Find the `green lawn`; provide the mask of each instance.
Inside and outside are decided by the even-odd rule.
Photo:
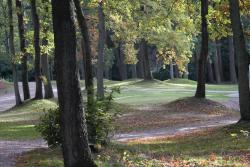
[[[12,108],[10,110],[0,114],[0,139],[16,140],[19,139],[32,139],[39,138],[40,134],[35,130],[35,125],[37,122],[39,118],[44,112],[45,111],[51,108],[55,108],[57,105],[55,101],[51,100],[38,100],[36,101],[30,100],[21,105],[22,106]]]
[[[95,155],[95,158],[100,167],[122,167],[131,166],[150,167],[160,166],[164,162],[184,164],[198,164],[198,166],[242,166],[246,166],[240,158],[245,153],[249,152],[250,146],[249,137],[243,135],[239,130],[250,130],[250,123],[243,124],[231,126],[227,128],[219,129],[207,133],[193,134],[188,136],[171,138],[163,138],[155,140],[145,141],[135,141],[127,143],[113,143],[102,151],[99,155]],[[163,104],[187,96],[193,96],[195,91],[196,85],[194,81],[185,80],[153,81],[146,82],[141,80],[129,80],[121,82],[105,80],[105,85],[109,88],[117,86],[121,88],[121,94],[115,94],[115,102],[122,104],[118,107],[124,107],[124,111],[129,108],[128,104],[133,106],[147,104]],[[40,138],[40,134],[36,131],[34,126],[37,122],[38,118],[43,114],[43,111],[57,106],[55,100],[41,100],[37,101],[29,101],[18,107],[12,109],[7,112],[0,114],[0,139],[16,140],[19,139],[33,139]],[[18,167],[63,167],[62,158],[60,149],[37,150],[27,153],[18,163]],[[225,95],[233,93],[229,91],[237,91],[237,85],[207,85],[208,91],[208,98],[217,101],[224,101],[229,98]],[[82,86],[85,86],[82,80]]]

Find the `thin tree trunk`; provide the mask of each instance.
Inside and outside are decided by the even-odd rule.
[[[169,69],[170,73],[170,79],[174,79],[174,68],[172,60],[170,60],[170,65],[169,63],[170,71]]]
[[[221,47],[221,42],[220,41],[216,41],[216,47],[218,60],[218,64],[219,70],[221,81],[225,80],[224,79],[223,68],[222,62]]]
[[[206,91],[205,93],[206,87],[205,89],[206,78],[205,67],[207,59],[208,53],[208,33],[207,24],[207,20],[206,16],[208,15],[208,0],[202,0],[201,3],[201,9],[202,27],[202,31],[201,29],[202,35],[202,42],[201,51],[198,63],[197,88],[195,96],[197,98],[205,98],[206,96]]]
[[[120,81],[121,79],[122,81],[127,79],[127,65],[125,63],[125,59],[124,50],[123,43],[121,42],[119,43],[118,52],[118,56],[117,54],[118,58],[118,65],[120,77]]]
[[[47,53],[43,53],[41,57],[42,73],[43,77],[45,77],[44,86],[44,91],[46,100],[47,99],[53,98],[54,96],[53,90],[50,77],[49,72],[49,68],[48,55]],[[48,40],[46,36],[48,32],[49,27],[47,26],[45,26],[43,31],[44,31],[45,36],[42,40],[42,44],[45,48],[48,44]],[[43,2],[45,8],[45,12],[48,13],[49,13],[49,8],[48,4],[45,3],[47,2]]]
[[[59,102],[62,138],[64,165],[66,167],[82,167],[83,165],[86,167],[94,167],[96,166],[92,158],[90,150],[88,143],[87,130],[84,111],[83,108],[81,91],[79,81],[77,76],[76,59],[76,34],[73,21],[71,15],[71,1],[67,0],[52,0],[53,26],[55,37],[55,58],[58,93],[58,98]]]
[[[137,77],[140,78],[144,78],[143,69],[143,52],[144,52],[141,47],[141,43],[140,46],[138,56],[138,61],[136,65],[137,71]]]
[[[40,25],[38,16],[36,6],[36,0],[31,0],[31,8],[32,16],[34,27],[34,40],[35,58],[35,74],[36,86],[35,99],[41,99],[43,98],[42,85],[41,68],[41,63],[40,40]]]
[[[232,84],[236,84],[237,83],[237,79],[235,67],[235,54],[234,50],[233,37],[229,37],[228,39],[229,45],[229,59],[230,75],[230,80]]]
[[[207,63],[208,73],[209,81],[210,83],[214,83],[214,76],[213,73],[214,75],[212,65],[212,61],[209,55],[208,57]]]
[[[149,59],[148,49],[147,42],[144,40],[142,40],[141,43],[141,48],[139,49],[143,49],[142,50],[141,54],[143,54],[143,66],[144,80],[152,80],[153,78],[151,72],[150,64]]]
[[[14,89],[15,95],[16,105],[20,105],[22,103],[19,91],[18,82],[17,71],[15,61],[15,54],[14,39],[14,35],[13,18],[13,9],[12,0],[8,0],[8,10],[9,26],[9,45],[11,58],[13,77]]]
[[[132,64],[130,65],[131,69],[131,73],[132,73],[131,77],[133,78],[137,78],[137,76],[136,65],[134,64]]]
[[[216,83],[219,84],[221,83],[221,76],[220,69],[219,65],[220,67],[219,62],[218,51],[219,50],[215,49],[215,55],[213,56],[215,56],[214,60],[215,58],[214,67],[215,71],[215,75]],[[216,46],[216,43],[215,44]]]
[[[100,1],[99,4],[98,9],[99,27],[99,36],[98,53],[98,60],[97,77],[97,97],[100,101],[101,100],[104,98],[104,86],[103,82],[104,66],[104,56],[105,38],[106,34],[105,33],[105,17],[103,11],[103,1]]]
[[[244,34],[240,16],[239,1],[237,0],[229,0],[230,4],[230,16],[232,25],[233,33],[234,46],[237,59],[238,59],[238,74],[239,80],[238,78],[239,86],[239,100],[240,104],[241,120],[243,120],[250,121],[250,105],[249,100],[250,102],[249,82],[249,55],[246,48]]]
[[[22,67],[22,80],[23,92],[24,100],[30,99],[30,95],[28,79],[28,74],[27,59],[26,46],[26,42],[24,34],[25,34],[24,22],[23,17],[22,4],[21,0],[16,0],[17,15],[18,21],[18,26],[20,42],[20,49],[22,53],[22,57],[21,61]]]
[[[76,12],[77,18],[81,32],[82,37],[82,41],[83,57],[85,69],[85,85],[87,92],[88,110],[91,110],[92,104],[93,106],[94,96],[94,86],[93,82],[92,65],[92,57],[90,40],[87,23],[82,11],[81,7],[80,2],[79,0],[74,0],[74,4],[76,8]]]

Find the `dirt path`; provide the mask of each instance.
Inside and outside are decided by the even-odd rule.
[[[222,127],[228,125],[236,123],[240,120],[239,119],[238,117],[233,117],[229,118],[219,119],[215,119],[204,121],[191,123],[187,125],[186,124],[180,125],[157,129],[144,131],[142,132],[137,132],[123,133],[117,134],[113,137],[115,141],[124,142],[132,140],[138,140],[143,139],[143,140],[147,139],[151,139],[161,137],[168,137],[177,135],[181,134],[185,134],[192,133],[198,131],[206,130],[212,128],[218,127]]]
[[[151,138],[164,137],[173,136],[182,134],[186,134],[209,129],[213,128],[222,127],[227,125],[234,124],[238,122],[240,118],[239,111],[239,105],[238,96],[238,93],[229,94],[230,100],[221,103],[228,109],[235,111],[233,112],[228,112],[231,114],[219,115],[215,114],[215,115],[211,114],[192,112],[181,112],[169,113],[165,112],[161,113],[156,111],[166,110],[167,109],[162,109],[158,106],[151,106],[151,108],[148,106],[143,106],[136,109],[144,112],[137,112],[137,114],[133,113],[125,114],[125,119],[132,119],[132,117],[139,117],[138,120],[141,120],[139,115],[141,115],[148,111],[153,112],[157,112],[156,117],[159,115],[158,119],[152,121],[158,121],[163,122],[162,117],[165,117],[167,123],[162,127],[158,128],[154,128],[148,127],[147,130],[135,130],[131,132],[126,133],[126,132],[119,133],[114,136],[114,140],[117,141],[124,142],[132,140],[151,139]],[[143,117],[143,119],[148,119],[146,123],[149,124],[152,119]],[[155,117],[154,115],[150,115],[151,117]],[[173,123],[169,124],[168,123],[173,121]],[[156,124],[152,124],[153,127]],[[132,122],[129,123],[132,124]]]
[[[42,140],[35,140],[17,141],[8,141],[0,140],[0,167],[15,167],[15,163],[16,157],[25,152],[39,148],[47,148],[47,147],[46,143]]]

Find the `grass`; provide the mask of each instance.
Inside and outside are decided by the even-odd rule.
[[[123,86],[121,83],[121,94],[115,95],[115,100],[116,102],[128,105],[132,105],[155,104],[159,104],[165,103],[181,98],[194,96],[196,87],[196,82],[184,79],[174,79],[176,80],[161,81],[155,80],[151,81],[133,80],[125,81]],[[212,100],[219,101],[225,101],[229,99],[227,95],[232,93],[232,91],[237,91],[237,85],[207,85],[207,98]],[[117,86],[117,84],[111,83],[110,84],[111,80],[108,86]]]
[[[8,140],[33,139],[39,138],[41,137],[39,133],[35,130],[35,125],[38,121],[39,117],[43,114],[45,110],[46,110],[57,107],[56,102],[49,100],[39,100],[35,101],[31,100],[22,104],[21,106],[12,108],[10,110],[0,114],[0,139]]]
[[[214,166],[223,167],[229,166],[240,167],[248,166],[250,147],[249,137],[241,132],[241,130],[249,131],[250,123],[242,123],[234,125],[226,127],[187,135],[156,139],[152,140],[136,141],[125,143],[114,143],[100,153],[100,155],[95,158],[100,167],[124,167],[128,166],[153,167],[158,166],[155,164],[166,164],[174,166],[185,166],[214,167]],[[59,149],[54,150],[40,150],[32,151],[25,155],[20,161],[18,167],[30,167],[34,166],[41,167],[63,167],[61,153]]]
[[[209,131],[205,133],[198,133],[187,136],[178,136],[174,138],[161,138],[156,140],[142,141],[136,141],[125,143],[114,143],[100,153],[100,157],[96,156],[96,161],[101,167],[118,166],[132,166],[135,164],[144,164],[140,166],[150,167],[149,163],[153,164],[152,167],[158,162],[177,163],[186,165],[187,163],[206,164],[220,164],[217,166],[223,166],[224,163],[228,163],[232,166],[245,166],[244,162],[239,158],[249,152],[250,146],[249,138],[241,134],[240,130],[249,130],[250,123],[242,123],[242,124],[231,126],[226,128]],[[121,89],[121,94],[116,94],[114,100],[121,107],[126,107],[122,110],[131,110],[128,108],[146,105],[156,105],[165,104],[176,99],[194,95],[196,87],[196,82],[183,79],[163,81],[144,81],[137,79],[136,80],[116,81],[105,80],[105,86],[109,88],[119,86]],[[41,138],[40,134],[36,131],[34,126],[37,122],[38,118],[43,114],[43,111],[57,106],[55,101],[45,100],[29,101],[18,107],[12,108],[7,112],[0,114],[0,139],[7,140],[32,139]],[[29,152],[22,157],[18,162],[18,167],[63,167],[61,151],[58,149],[43,149]],[[207,98],[217,101],[224,101],[228,99],[227,95],[232,93],[232,91],[237,91],[237,85],[207,85]],[[84,86],[84,82],[81,80],[81,86]],[[227,161],[225,157],[229,157]]]

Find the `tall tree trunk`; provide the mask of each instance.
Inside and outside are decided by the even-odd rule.
[[[144,78],[143,67],[143,51],[141,47],[141,43],[140,46],[140,47],[138,55],[138,61],[136,65],[137,71],[137,77],[140,78]]]
[[[153,78],[151,72],[150,64],[149,59],[148,49],[148,45],[146,41],[144,39],[141,41],[141,45],[140,47],[141,51],[140,53],[142,54],[143,58],[143,70],[144,80],[152,80]]]
[[[92,104],[93,106],[94,96],[94,86],[93,82],[92,65],[92,57],[90,40],[87,23],[82,11],[81,7],[80,2],[79,0],[74,0],[74,4],[76,8],[76,12],[77,18],[81,32],[82,38],[82,44],[83,56],[85,71],[85,86],[87,90],[87,99],[88,110],[91,110]]]
[[[170,65],[169,63],[170,71],[169,69],[170,73],[170,79],[174,79],[174,68],[172,60],[170,60]]]
[[[42,73],[43,77],[45,77],[44,86],[44,91],[46,100],[47,99],[53,98],[54,96],[53,90],[51,82],[51,80],[49,72],[49,66],[48,55],[47,53],[43,53],[41,57]],[[47,26],[45,26],[43,30],[45,37],[44,36],[42,40],[42,44],[45,48],[48,44],[48,41],[47,36],[49,27]],[[45,12],[48,13],[49,13],[49,7],[46,1],[43,2],[45,8]]]
[[[210,83],[214,83],[214,78],[212,65],[212,61],[210,57],[211,56],[208,56],[207,65],[208,73],[209,81]]]
[[[52,0],[53,26],[55,37],[55,58],[58,93],[58,98],[59,102],[62,138],[64,165],[66,167],[82,167],[83,165],[87,167],[92,167],[96,166],[93,161],[88,143],[87,130],[84,111],[83,108],[81,91],[79,81],[77,76],[76,59],[76,34],[73,21],[71,15],[71,1],[67,0]]]
[[[20,92],[19,94],[18,80],[17,71],[15,61],[15,54],[14,39],[14,35],[13,18],[13,9],[12,0],[8,0],[8,11],[9,27],[9,45],[11,58],[13,77],[14,89],[15,95],[16,105],[20,105],[22,103],[21,101]]]
[[[201,51],[198,63],[197,88],[195,96],[197,98],[205,98],[206,94],[205,90],[206,76],[205,67],[207,59],[208,53],[208,33],[207,24],[207,20],[206,16],[208,15],[208,0],[202,0],[201,3],[201,10],[202,26],[201,30],[202,34],[202,42]]]
[[[238,63],[239,89],[239,98],[240,104],[241,120],[243,120],[250,121],[250,105],[249,100],[250,102],[249,82],[249,55],[246,48],[244,35],[243,33],[243,29],[240,16],[239,1],[237,0],[229,0],[230,4],[230,16],[232,25],[233,33],[234,46],[237,59],[238,59]]]
[[[221,47],[221,41],[218,41],[217,39],[216,43],[216,47],[218,60],[218,64],[219,70],[221,81],[225,80],[224,79],[223,68],[222,60]]]
[[[36,86],[35,99],[41,99],[43,98],[42,85],[41,68],[41,63],[40,40],[40,25],[38,16],[36,6],[36,0],[31,0],[31,8],[32,16],[34,27],[34,40],[35,58],[35,74]]]
[[[48,99],[53,98],[54,96],[53,90],[50,77],[49,70],[48,60],[48,56],[46,53],[41,56],[42,71],[43,77],[45,77],[46,78],[44,82],[44,88],[45,98]],[[47,45],[45,41],[47,41],[47,39],[43,39],[44,41],[43,40],[43,45]]]
[[[130,66],[131,70],[131,77],[133,78],[137,78],[137,76],[136,65],[135,64],[131,64]]]
[[[125,63],[125,57],[124,50],[124,46],[122,42],[119,43],[118,52],[118,56],[117,54],[118,58],[118,65],[120,77],[120,80],[126,80],[127,78],[127,65]]]
[[[105,17],[103,11],[103,0],[99,1],[98,11],[99,25],[98,27],[99,31],[99,36],[98,53],[98,60],[97,77],[97,97],[100,101],[101,100],[104,98],[104,86],[103,82],[104,66],[104,56],[105,38],[106,34],[105,33]]]
[[[229,37],[228,39],[229,45],[229,59],[230,75],[230,79],[231,83],[235,84],[236,82],[237,84],[237,79],[235,67],[235,54],[234,50],[233,37]]]
[[[215,58],[214,67],[215,71],[215,75],[216,83],[219,84],[221,83],[221,75],[219,61],[218,51],[219,50],[215,49],[215,55],[213,56],[215,56],[214,60]],[[215,45],[216,47],[216,42]]]
[[[28,72],[27,61],[26,44],[25,35],[24,37],[25,32],[23,16],[23,12],[21,0],[16,0],[17,15],[18,21],[18,26],[20,42],[20,49],[22,53],[22,60],[21,58],[22,66],[22,80],[23,92],[24,100],[30,99],[30,95],[28,79]]]

